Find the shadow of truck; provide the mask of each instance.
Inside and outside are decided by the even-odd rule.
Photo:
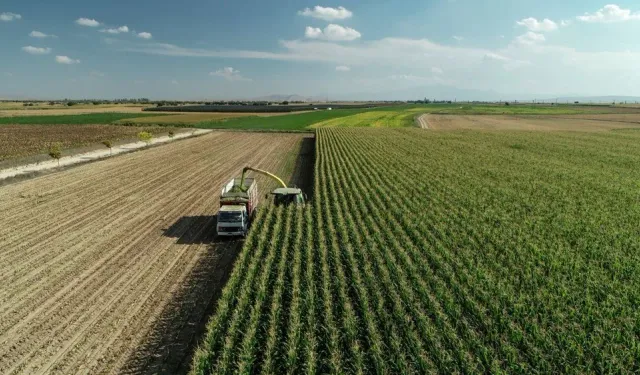
[[[164,230],[164,236],[168,237],[177,238],[176,244],[213,244],[216,239],[215,229],[217,225],[217,215],[208,215],[204,216],[184,216],[179,219],[169,227]]]
[[[188,216],[182,217],[164,231],[164,236],[175,238],[178,245],[195,246],[188,248],[198,253],[197,263],[177,288],[171,299],[158,316],[154,325],[142,344],[129,357],[122,373],[131,374],[186,374],[191,364],[190,360],[199,341],[204,336],[206,324],[214,310],[219,297],[230,275],[237,257],[242,247],[243,241],[236,239],[217,239],[215,234],[217,221],[216,214],[205,216]]]

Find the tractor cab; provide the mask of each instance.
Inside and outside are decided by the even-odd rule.
[[[274,202],[276,206],[293,204],[296,205],[304,205],[305,201],[305,197],[300,188],[278,188],[274,190],[270,193],[274,196]]]

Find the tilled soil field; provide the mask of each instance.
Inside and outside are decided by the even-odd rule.
[[[303,184],[308,175],[303,169],[313,165],[299,154],[309,155],[313,140],[300,135],[286,134],[246,134],[221,132],[179,142],[75,168],[0,188],[0,353],[0,373],[60,373],[177,373],[188,369],[191,353],[231,269],[242,241],[216,240],[215,235],[215,218],[221,184],[239,174],[243,166],[250,165],[281,173],[286,180],[296,179]],[[267,180],[259,179],[262,198],[272,184]]]
[[[123,113],[140,113],[144,107],[138,106],[127,106],[123,105],[109,106],[98,106],[58,107],[44,106],[39,108],[29,109],[33,107],[26,107],[22,108],[16,105],[12,106],[0,106],[0,117],[25,116],[40,116],[63,115],[98,113],[112,112]]]
[[[484,130],[530,130],[553,131],[602,131],[629,128],[640,128],[640,114],[615,114],[565,115],[541,116],[543,115],[525,116],[495,115],[444,115],[432,114],[422,117],[430,129],[436,130],[459,129]]]

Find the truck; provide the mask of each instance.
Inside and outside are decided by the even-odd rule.
[[[217,236],[246,236],[251,220],[258,204],[258,187],[255,178],[232,178],[222,189],[220,199],[220,206],[217,218]]]

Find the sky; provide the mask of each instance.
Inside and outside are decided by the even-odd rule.
[[[608,4],[605,0],[558,1],[554,0],[498,0],[316,1],[232,1],[192,0],[182,3],[163,0],[108,1],[66,0],[53,1],[1,0],[0,7],[0,98],[58,99],[102,98],[106,99],[140,97],[185,100],[253,98],[276,94],[347,100],[436,98],[479,99],[622,95],[640,96],[640,2],[626,0]]]

